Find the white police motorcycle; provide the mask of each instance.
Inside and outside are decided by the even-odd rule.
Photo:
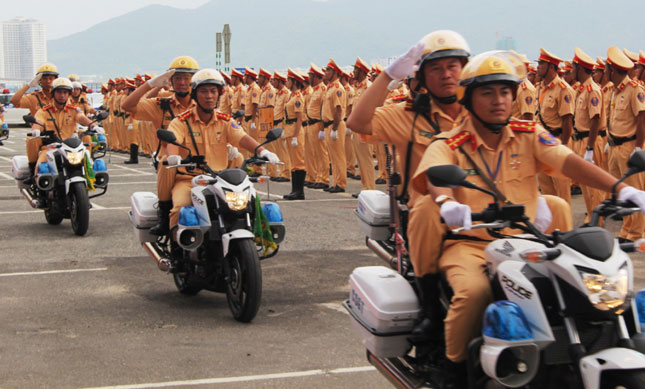
[[[207,172],[193,178],[191,191],[192,205],[181,208],[176,232],[177,242],[169,237],[175,230],[162,237],[151,234],[149,229],[158,223],[157,208],[158,197],[150,192],[135,192],[131,197],[132,208],[129,214],[136,235],[145,250],[155,261],[160,270],[173,274],[175,284],[180,293],[193,296],[203,289],[220,293],[226,293],[228,305],[235,319],[242,322],[249,322],[255,317],[260,305],[262,286],[260,259],[272,257],[278,252],[279,243],[284,239],[285,230],[279,205],[271,202],[264,204],[261,208],[267,219],[263,221],[259,220],[260,212],[256,206],[259,202],[251,179],[243,169],[248,164],[265,164],[267,160],[254,156],[246,160],[242,169],[228,169],[218,172],[212,171],[201,155],[194,156],[189,152],[189,156],[178,165],[168,166],[165,160],[160,168],[176,168],[182,166]],[[268,223],[269,230],[265,230],[275,245],[270,251],[265,247],[266,241],[255,237],[254,228],[259,224]],[[170,131],[160,129],[156,132],[161,141],[188,149],[177,143],[174,134]],[[277,128],[268,132],[264,144],[279,139],[282,129]]]
[[[64,219],[69,217],[74,234],[81,236],[86,234],[89,226],[90,199],[105,194],[107,190],[109,178],[105,162],[99,159],[93,160],[86,147],[77,135],[63,140],[59,139],[55,131],[41,131],[35,135],[43,140],[43,146],[47,147],[47,161],[39,163],[38,174],[32,177],[26,156],[13,156],[12,161],[12,172],[21,193],[33,208],[44,209],[45,218],[49,225],[58,225]],[[22,118],[29,124],[39,124],[32,115],[26,115]],[[102,191],[89,196],[88,188],[92,190],[96,188]]]
[[[645,240],[621,244],[606,230],[596,226],[600,217],[617,218],[640,211],[634,204],[617,200],[615,194],[594,210],[590,227],[583,227],[564,233],[543,234],[533,226],[525,215],[523,205],[498,206],[494,203],[481,213],[472,213],[473,221],[483,221],[471,228],[486,228],[490,235],[498,239],[488,245],[485,252],[494,300],[486,310],[482,326],[482,336],[470,342],[467,361],[469,388],[496,387],[561,388],[645,388],[645,289],[634,295],[632,262],[626,253],[645,251]],[[352,323],[367,350],[367,359],[396,386],[403,388],[436,387],[441,384],[442,371],[431,359],[417,358],[410,336],[419,311],[419,305],[410,274],[401,274],[389,267],[357,267],[350,276],[351,296],[344,304],[352,318]],[[429,168],[426,174],[434,186],[464,186],[493,194],[466,181],[466,173],[454,164]],[[629,161],[629,170],[619,182],[632,174],[645,171],[645,150],[633,154]],[[447,283],[443,281],[441,303],[445,312],[450,304],[451,292]],[[509,236],[500,232],[507,227],[522,230],[525,234]],[[436,355],[444,355],[443,345],[437,345]]]

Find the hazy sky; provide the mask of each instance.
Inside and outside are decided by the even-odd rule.
[[[46,24],[48,40],[60,38],[86,29],[98,23],[135,10],[151,4],[160,4],[184,9],[197,7],[209,1],[207,0],[104,0],[100,1],[92,0],[71,0],[59,1],[27,0],[2,0],[0,7],[1,20],[5,21],[18,17],[23,17],[37,20]]]

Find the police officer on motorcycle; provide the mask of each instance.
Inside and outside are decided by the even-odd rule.
[[[497,51],[483,53],[471,59],[461,73],[457,96],[460,102],[469,112],[468,118],[454,130],[441,134],[427,149],[411,184],[420,193],[429,193],[440,208],[440,214],[447,226],[461,226],[468,230],[472,225],[471,210],[479,211],[486,208],[491,198],[476,191],[459,187],[454,189],[434,186],[426,179],[425,171],[432,166],[455,164],[469,171],[469,180],[498,194],[498,201],[524,204],[531,220],[535,220],[539,199],[536,176],[541,170],[549,174],[567,176],[582,184],[610,192],[617,180],[600,168],[579,157],[536,122],[510,121],[511,107],[519,84],[527,72],[520,58],[511,53]],[[438,269],[444,274],[454,293],[445,321],[446,362],[443,368],[446,373],[445,388],[465,388],[467,345],[480,331],[484,310],[492,299],[483,250],[492,238],[479,229],[460,234],[464,239],[444,241]],[[645,192],[621,183],[616,189],[620,200],[631,200],[645,212]],[[554,214],[554,219],[561,216]]]

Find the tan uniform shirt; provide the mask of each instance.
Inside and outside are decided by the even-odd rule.
[[[52,102],[52,97],[45,94],[42,90],[39,90],[22,96],[17,107],[15,108],[22,108],[29,109],[31,115],[35,115],[38,111],[46,106]]]
[[[355,92],[354,104],[357,104],[360,99],[362,95],[367,89],[371,84],[371,83],[367,78],[361,82],[354,88]]]
[[[232,100],[233,96],[231,87],[227,85],[223,88],[223,92],[219,100],[218,106],[218,110],[223,113],[229,115],[232,113]]]
[[[257,104],[259,108],[261,89],[257,84],[258,83],[254,82],[247,86],[246,93],[244,102],[245,108],[246,113],[247,111],[247,116],[253,104]]]
[[[262,108],[271,106],[275,107],[276,89],[269,83],[263,87],[260,96],[259,103],[259,107]]]
[[[322,107],[322,118],[323,122],[334,121],[334,113],[337,107],[341,107],[341,121],[345,116],[345,112],[347,101],[346,93],[344,88],[338,81],[334,81],[329,85],[324,97]]]
[[[323,99],[325,95],[326,89],[325,85],[321,82],[315,87],[314,87],[309,96],[309,99],[307,107],[307,115],[309,119],[314,119],[321,120],[322,114],[322,105]]]
[[[235,112],[239,110],[244,109],[244,99],[243,101],[244,93],[244,86],[241,84],[236,87],[233,88],[231,103],[231,112]]]
[[[296,119],[296,114],[300,112],[303,123],[306,119],[304,112],[304,98],[300,90],[295,92],[296,93],[291,93],[288,100],[285,105],[286,115],[285,119],[291,120],[292,119]],[[295,136],[296,122],[288,124],[285,124],[285,137],[290,137]]]
[[[615,87],[610,106],[609,128],[612,135],[618,137],[630,137],[636,135],[637,125],[637,117],[640,111],[645,111],[645,91],[637,82],[630,80],[627,76]]]
[[[173,94],[169,99],[169,103],[173,114],[169,111],[164,111],[161,107],[161,97],[142,99],[137,104],[135,117],[137,120],[150,121],[153,123],[154,129],[167,128],[170,122],[174,119],[173,115],[177,116],[186,110],[194,108],[196,105],[195,101],[191,99],[188,106],[182,106]]]
[[[599,127],[599,130],[606,130],[608,126],[608,121],[609,107],[611,99],[613,92],[614,86],[613,82],[609,81],[601,88],[602,96],[602,104],[601,119]]]
[[[274,113],[274,120],[280,120],[284,119],[285,115],[285,105],[288,100],[290,95],[290,91],[284,86],[281,90],[277,91],[275,98]]]
[[[35,116],[36,121],[45,125],[45,130],[53,130],[61,140],[63,140],[73,136],[76,132],[76,127],[79,118],[82,114],[81,110],[73,105],[68,104],[61,110],[57,110],[55,106],[52,104],[46,106],[42,109],[38,110]],[[58,132],[56,127],[58,127]]]
[[[367,137],[368,143],[377,143],[382,142],[394,145],[396,148],[400,171],[404,170],[407,157],[407,148],[408,142],[413,141],[409,172],[410,177],[415,173],[425,151],[437,134],[435,129],[423,116],[418,115],[416,119],[412,101],[400,103],[377,108],[371,123],[372,135]],[[449,131],[463,123],[468,114],[466,109],[462,108],[458,116],[454,120],[440,109],[437,104],[431,105],[430,117],[438,126],[440,132]],[[410,204],[412,206],[419,193],[409,186]]]
[[[529,80],[525,79],[518,88],[516,98],[512,106],[512,112],[511,116],[518,119],[522,117],[522,115],[527,114],[535,115],[537,108],[537,90]]]
[[[550,174],[561,174],[565,160],[572,151],[568,148],[561,145],[560,141],[535,122],[516,121],[503,128],[502,138],[497,149],[494,150],[485,145],[474,128],[471,119],[467,118],[462,125],[449,132],[441,134],[438,140],[432,143],[426,150],[413,178],[412,185],[414,189],[423,194],[428,194],[426,171],[429,167],[448,164],[455,164],[467,171],[469,181],[485,189],[489,189],[487,185],[477,173],[464,155],[456,148],[460,146],[477,164],[483,173],[494,177],[489,177],[503,194],[513,203],[526,205],[526,215],[534,219],[539,193],[536,175],[542,170]],[[470,206],[473,212],[480,212],[487,207],[492,198],[472,189],[457,187],[454,191],[456,201]],[[490,239],[486,232],[482,230],[470,231],[471,235],[483,235]]]
[[[346,92],[347,100],[346,106],[345,115],[344,119],[346,120],[347,117],[349,112],[349,107],[353,106],[356,98],[356,93],[354,88],[348,83],[344,86]]]
[[[599,115],[599,120],[602,110],[602,95],[600,87],[590,77],[580,86],[582,87],[578,95],[576,103],[575,120],[575,127],[580,132],[586,132],[590,131],[591,125],[591,119],[597,115]]]
[[[175,134],[178,143],[190,148],[193,155],[197,155],[196,144],[200,155],[205,155],[206,161],[212,170],[219,171],[227,168],[228,162],[228,158],[227,143],[239,148],[239,142],[246,134],[236,122],[230,120],[230,116],[216,112],[208,123],[203,122],[199,119],[196,106],[181,114],[170,123],[169,130]],[[180,148],[180,154],[184,159],[188,154],[187,150]],[[187,121],[190,125],[195,142],[194,144],[187,125]]]
[[[562,128],[563,122],[562,117],[569,114],[574,115],[574,107],[573,92],[569,86],[557,76],[549,84],[542,87],[540,91],[539,100],[539,110],[541,118],[547,126],[553,129],[558,129]]]

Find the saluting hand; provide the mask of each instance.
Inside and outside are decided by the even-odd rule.
[[[36,88],[39,84],[40,81],[42,77],[42,73],[38,73],[28,84],[28,86],[31,88]]]
[[[404,54],[395,59],[391,64],[386,67],[385,71],[389,77],[395,80],[400,80],[404,78],[408,75],[418,70],[418,63],[422,56],[425,46],[424,42],[420,41],[412,47]]]
[[[175,71],[174,69],[166,71],[166,72],[147,81],[148,85],[152,88],[161,88],[169,84],[170,79],[174,75]]]

